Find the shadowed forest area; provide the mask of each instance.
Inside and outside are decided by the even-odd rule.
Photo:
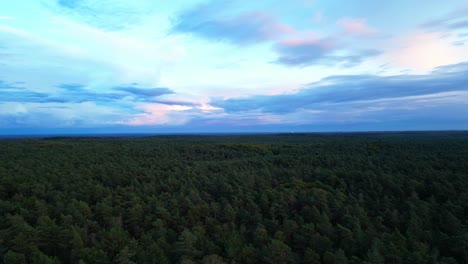
[[[468,132],[428,132],[424,133],[378,133],[182,136],[75,138],[0,139],[0,261],[6,263],[312,263],[468,263]]]

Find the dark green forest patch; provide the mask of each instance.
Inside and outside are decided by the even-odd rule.
[[[10,139],[0,140],[0,262],[8,263],[468,263],[468,133],[458,132],[426,133],[285,134],[279,135],[174,136],[104,138],[76,138]]]

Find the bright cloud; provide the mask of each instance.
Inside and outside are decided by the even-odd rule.
[[[143,113],[137,115],[128,122],[128,124],[133,126],[150,125],[158,125],[173,124],[177,125],[186,123],[190,119],[187,115],[187,111],[194,108],[189,106],[176,105],[154,104],[145,104],[147,105],[138,106],[137,109],[143,111]]]

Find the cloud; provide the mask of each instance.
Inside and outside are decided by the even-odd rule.
[[[146,39],[115,32],[108,32],[62,18],[53,17],[50,21],[50,36],[14,27],[0,25],[0,37],[3,45],[13,57],[5,57],[0,53],[1,78],[21,78],[37,89],[46,92],[53,90],[57,83],[84,83],[95,90],[99,90],[108,87],[137,81],[149,87],[159,85],[159,79],[162,71],[173,66],[178,59],[182,56],[179,43],[174,37],[169,37],[156,41],[150,41]],[[54,36],[61,36],[57,40]]]
[[[468,7],[462,7],[455,10],[445,15],[435,19],[433,19],[423,24],[422,27],[432,30],[439,30],[450,31],[457,30],[468,29]]]
[[[219,109],[202,102],[194,102],[179,100],[161,99],[162,96],[174,94],[169,88],[143,88],[134,83],[124,86],[108,87],[106,92],[100,92],[94,91],[84,84],[74,83],[64,83],[57,85],[55,90],[48,92],[40,92],[24,83],[12,83],[0,81],[0,127],[82,127],[98,125],[102,126],[117,125],[157,125],[179,124],[187,122],[193,115],[211,112]],[[92,111],[96,111],[95,116],[91,116]]]
[[[25,88],[22,86],[17,85],[23,83],[11,83],[0,80],[0,91],[3,90],[14,90],[21,89]]]
[[[146,104],[137,107],[137,110],[144,112],[134,116],[127,124],[132,126],[153,125],[163,125],[168,124],[175,125],[182,124],[186,123],[190,119],[188,110],[194,109],[190,106],[175,105],[159,104]]]
[[[303,67],[318,64],[334,65],[338,63],[342,66],[351,67],[359,64],[366,59],[380,54],[380,52],[373,49],[369,49],[349,51],[345,47],[338,43],[339,37],[319,37],[317,33],[309,29],[297,29],[280,21],[268,13],[257,11],[232,12],[231,4],[237,1],[229,1],[227,6],[215,1],[211,1],[194,7],[181,13],[174,22],[172,30],[175,33],[189,33],[213,41],[222,41],[238,45],[244,45],[268,42],[274,43],[273,50],[278,54],[278,58],[275,62],[283,65]],[[366,25],[364,19],[343,19],[340,23],[346,30],[347,34],[366,36],[370,36],[378,31]]]
[[[175,102],[169,103],[153,102],[153,103],[138,105],[134,109],[141,112],[134,115],[127,123],[128,125],[135,126],[162,125],[182,125],[187,123],[194,119],[200,119],[206,116],[217,116],[222,109],[213,106],[207,103],[200,102],[198,103],[186,103],[176,104]]]
[[[433,102],[449,104],[453,101],[459,104],[468,98],[468,63],[464,63],[437,68],[431,74],[423,75],[379,76],[368,75],[334,76],[326,78],[319,82],[314,83],[295,93],[275,95],[260,95],[243,98],[234,98],[211,102],[214,106],[222,108],[229,113],[241,113],[255,111],[270,114],[290,114],[310,110],[327,112],[340,109],[342,117],[352,112],[378,109],[382,110],[396,108],[401,109],[414,107],[419,108],[430,107]]]
[[[49,124],[75,124],[86,127],[88,117],[93,125],[101,118],[103,124],[109,121],[125,124],[190,124],[195,121],[237,125],[310,123],[330,120],[345,122],[362,118],[381,120],[384,111],[394,116],[407,114],[406,109],[420,113],[435,105],[441,110],[449,108],[448,102],[453,103],[453,109],[460,106],[459,100],[466,99],[465,90],[452,90],[446,87],[454,82],[448,75],[459,78],[459,73],[453,68],[417,76],[353,76],[326,78],[299,91],[294,90],[310,81],[331,74],[372,72],[380,70],[372,66],[388,63],[385,73],[399,71],[413,66],[428,69],[445,64],[468,60],[467,51],[460,43],[466,20],[460,12],[431,25],[434,31],[452,32],[443,40],[437,33],[429,36],[410,32],[411,36],[397,43],[389,43],[388,53],[379,56],[380,51],[370,48],[384,45],[382,39],[364,39],[375,34],[374,21],[348,17],[338,21],[330,19],[344,17],[322,3],[310,9],[292,2],[305,2],[301,0],[286,3],[279,1],[208,0],[209,4],[196,5],[200,2],[191,0],[160,2],[149,0],[134,1],[122,0],[40,0],[25,11],[8,4],[5,15],[15,16],[16,21],[5,21],[2,17],[0,28],[0,87],[1,121],[7,120],[19,124],[40,124],[39,117]],[[404,26],[410,26],[413,17],[403,17],[399,23],[380,21],[379,25],[386,26],[396,34]],[[258,93],[260,88],[275,96],[266,95],[210,101],[210,97]],[[109,117],[96,112],[96,118],[78,113],[88,107],[94,111],[112,112]],[[224,69],[215,68],[222,60],[239,66]],[[195,42],[188,34],[216,43]],[[371,60],[360,68],[349,69],[367,60]],[[312,69],[299,69],[312,65],[325,66]],[[184,9],[187,5],[196,3],[194,8]],[[318,10],[327,11],[325,19]],[[441,89],[429,87],[429,81]],[[442,113],[464,113],[448,110]],[[23,79],[23,84],[12,82]]]
[[[57,86],[59,88],[69,90],[80,90],[86,87],[84,86],[86,85],[78,84],[69,84],[63,83],[65,84],[61,84]]]
[[[358,65],[362,63],[367,59],[381,55],[383,52],[380,51],[375,49],[367,49],[363,50],[355,51],[348,55],[338,56],[331,57],[332,62],[334,60],[346,67],[352,67]]]
[[[0,34],[2,37],[2,44],[4,49],[8,49],[17,54],[22,55],[31,49],[34,49],[34,54],[37,54],[37,56],[46,55],[50,55],[50,53],[54,53],[56,55],[74,57],[72,56],[82,55],[81,49],[73,46],[63,45],[57,43],[48,39],[19,28],[12,27],[4,25],[0,25]],[[30,59],[36,58],[33,55]]]
[[[75,9],[80,7],[81,6],[86,3],[86,1],[80,0],[59,0],[57,1],[59,5],[65,8]]]
[[[11,102],[34,103],[73,103],[96,102],[114,102],[122,99],[126,96],[124,94],[110,93],[98,93],[83,91],[72,91],[56,93],[52,93],[36,92],[29,90],[21,90],[17,91],[5,90],[0,90],[0,102]]]
[[[113,88],[114,90],[123,91],[134,95],[146,97],[157,97],[162,95],[173,94],[175,93],[171,90],[167,88],[139,88],[132,86],[121,86],[119,87],[115,87]]]
[[[141,88],[133,86],[125,86],[115,87],[112,92],[94,92],[81,84],[61,84],[56,87],[60,88],[54,92],[47,93],[43,92],[36,92],[26,87],[19,87],[0,81],[0,127],[32,127],[37,126],[44,127],[91,126],[98,125],[103,126],[119,124],[136,125],[145,121],[151,124],[166,124],[161,119],[177,123],[181,116],[174,116],[172,112],[182,109],[190,109],[194,108],[201,109],[202,104],[181,105],[181,102],[160,101],[164,103],[151,103],[161,96],[175,93],[167,88]],[[152,105],[161,106],[158,108],[150,107]],[[93,111],[97,112],[91,117]],[[145,104],[140,105],[141,101]]]
[[[14,17],[8,16],[0,16],[0,20],[14,20]]]
[[[342,28],[343,33],[347,35],[359,37],[370,37],[375,36],[378,32],[378,30],[374,28],[369,26],[364,18],[343,18],[338,21],[337,24],[338,25]]]
[[[196,102],[177,100],[155,100],[151,102],[153,102],[159,104],[167,105],[172,106],[184,106],[195,107],[200,105],[200,104]]]
[[[75,127],[119,125],[140,126],[182,126],[187,130],[192,124],[201,129],[205,126],[214,129],[242,127],[249,129],[255,127],[280,128],[317,124],[340,125],[375,122],[390,122],[394,124],[415,124],[421,120],[435,119],[441,124],[445,122],[468,122],[468,117],[464,114],[468,109],[468,63],[437,67],[431,74],[386,76],[363,75],[333,76],[311,84],[296,92],[288,94],[249,96],[251,97],[213,100],[209,103],[162,99],[143,101],[139,96],[154,96],[157,90],[150,93],[134,90],[137,94],[122,90],[115,93],[93,94],[85,88],[76,90],[82,85],[62,85],[64,94],[54,96],[17,90],[17,94],[3,92],[0,96],[5,102],[0,100],[0,127],[26,127],[30,126],[53,127]],[[94,98],[94,101],[79,102],[84,98]],[[22,101],[7,101],[15,99],[22,98]],[[131,84],[131,88],[142,89]],[[123,100],[127,100],[127,104],[122,106]],[[71,96],[74,100],[67,100]],[[93,110],[97,112],[92,116]]]
[[[71,102],[75,103],[92,102],[110,102],[108,103],[116,102],[123,99],[125,96],[121,94],[113,93],[100,93],[81,91],[83,92],[76,92],[62,93],[55,95],[49,95],[46,101],[53,102],[71,103]]]
[[[280,42],[275,46],[275,50],[280,54],[280,56],[277,62],[282,64],[289,65],[297,65],[301,66],[313,63],[325,57],[329,54],[333,52],[337,49],[337,44],[335,40],[331,39],[300,39],[296,40],[289,40]]]
[[[45,102],[54,101],[56,100],[49,99],[47,94],[29,91],[13,90],[15,91],[7,90],[0,90],[0,102]]]
[[[195,119],[200,119],[206,116],[218,116],[223,109],[213,106],[204,100],[189,100],[181,98],[179,93],[179,95],[170,99],[158,99],[143,101],[140,103],[135,104],[133,108],[135,113],[130,120],[126,122],[127,125],[134,126],[141,126],[160,125],[158,126],[184,125]]]
[[[359,64],[366,59],[380,54],[381,52],[373,49],[357,51],[358,52],[351,52],[346,55],[336,55],[341,49],[336,39],[312,39],[293,39],[280,42],[276,44],[274,49],[279,55],[276,63],[282,64],[288,66],[295,66],[302,67],[317,64],[340,64],[349,67]]]
[[[13,102],[0,102],[0,127],[5,128],[31,128],[71,127],[75,128],[80,127],[85,127],[106,126],[120,124],[125,120],[130,117],[127,111],[117,108],[103,105],[99,105],[94,102],[72,103],[47,103],[49,104],[31,102],[27,103]]]
[[[176,33],[190,33],[210,40],[221,41],[242,45],[270,41],[278,39],[285,35],[294,33],[295,29],[288,25],[281,23],[271,15],[267,13],[259,11],[251,11],[245,12],[235,15],[229,15],[224,12],[228,7],[212,2],[199,5],[180,14],[175,21],[172,31]]]
[[[47,5],[54,10],[73,18],[84,22],[96,27],[102,28],[108,30],[121,30],[138,23],[147,15],[154,11],[155,5],[149,1],[144,0],[136,1],[112,0],[102,0],[98,1],[92,0],[53,0]]]
[[[59,90],[55,92],[37,92],[30,88],[14,86],[0,81],[0,102],[16,102],[39,103],[73,103],[96,102],[118,102],[128,97],[133,102],[153,102],[158,97],[165,95],[174,94],[174,92],[167,88],[140,88],[133,86],[124,86],[114,87],[113,90],[120,92],[97,92],[87,89],[85,85],[79,84],[61,84],[57,86]]]

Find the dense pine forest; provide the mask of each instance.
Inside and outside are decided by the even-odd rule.
[[[468,263],[468,133],[460,132],[438,133],[388,133],[183,136],[67,138],[0,139],[0,262],[9,264],[24,263],[294,263]]]

